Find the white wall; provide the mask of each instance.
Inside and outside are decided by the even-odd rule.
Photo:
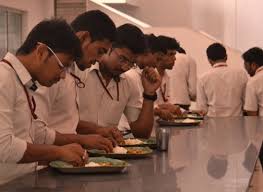
[[[262,10],[263,6],[263,0],[219,0],[215,1],[207,0],[192,0],[192,12],[193,18],[192,27],[197,30],[201,30],[213,36],[219,40],[232,47],[239,49],[240,51],[244,51],[253,46],[263,47],[263,40],[262,36],[263,30],[263,14]]]
[[[23,17],[23,31],[22,35],[23,39],[27,36],[28,33],[37,23],[46,18],[50,18],[50,17],[54,16],[54,0],[0,0],[0,6],[8,7],[11,8],[19,10],[24,12]]]
[[[244,51],[253,46],[259,46],[263,49],[263,36],[262,38],[263,30],[263,10],[262,12],[263,5],[263,1],[261,0],[241,0],[237,1],[237,45],[240,49]]]
[[[138,0],[136,4],[138,6],[118,5],[112,4],[111,6],[140,20],[144,22],[148,23],[153,26],[158,27],[162,26],[162,27],[185,26],[191,26],[191,0]]]
[[[123,5],[110,5],[134,17],[146,22],[155,27],[176,27],[180,26],[189,27],[195,30],[204,32],[212,36],[227,45],[242,51],[244,51],[253,46],[263,47],[263,40],[262,36],[263,32],[263,13],[262,9],[263,5],[263,0],[162,0],[164,1],[156,0],[138,0],[138,7]]]
[[[193,14],[192,21],[192,27],[199,30],[203,31],[215,37],[220,40],[224,40],[224,30],[223,32],[224,26],[224,14],[223,9],[224,5],[224,1],[220,1],[200,0],[194,0],[192,3],[192,16]]]

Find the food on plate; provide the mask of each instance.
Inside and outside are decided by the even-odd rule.
[[[130,154],[144,154],[144,151],[140,149],[128,149],[127,153]]]
[[[188,118],[184,119],[177,119],[173,120],[173,122],[178,123],[196,123],[196,120]]]
[[[181,122],[184,123],[195,123],[196,121],[192,119],[186,118],[188,119],[185,119]]]
[[[135,145],[144,144],[144,142],[139,139],[126,139],[125,141],[125,145]]]
[[[109,162],[102,162],[98,163],[92,162],[90,162],[86,164],[85,167],[96,167],[107,166],[111,166],[113,165]]]
[[[113,153],[120,154],[126,154],[128,150],[123,147],[117,146],[113,148]]]
[[[113,153],[118,154],[144,154],[145,152],[143,149],[139,148],[134,148],[130,147],[132,148],[126,147],[128,148],[116,146],[113,150]]]

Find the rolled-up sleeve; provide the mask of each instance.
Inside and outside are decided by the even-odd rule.
[[[34,120],[33,124],[35,127],[35,143],[38,144],[54,144],[55,140],[56,134],[55,130],[52,129],[47,127],[44,123],[43,121],[39,120]]]
[[[256,89],[252,81],[249,81],[247,84],[246,88],[245,99],[244,110],[249,111],[258,111],[258,100],[257,96]]]
[[[10,80],[10,77],[8,77],[8,72],[7,74],[5,70],[1,70],[0,77],[0,106],[1,104],[0,111],[0,162],[3,163],[15,163],[19,162],[22,158],[27,148],[27,143],[26,141],[15,136],[14,133],[13,121],[14,115],[13,116],[14,110],[15,101],[16,93],[16,89],[14,81]]]
[[[206,95],[205,92],[203,85],[202,79],[199,79],[197,85],[197,101],[196,99],[197,108],[198,110],[202,110],[206,112],[208,111],[208,100]]]

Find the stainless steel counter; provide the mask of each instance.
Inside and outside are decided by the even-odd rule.
[[[247,190],[251,178],[261,145],[263,136],[263,120],[256,117],[238,117],[236,118],[213,118],[207,119],[198,127],[181,128],[171,127],[167,127],[170,131],[170,139],[168,152],[155,152],[150,158],[133,160],[128,160],[131,165],[126,173],[121,174],[91,175],[65,175],[48,168],[19,178],[4,185],[0,186],[0,191],[7,192],[64,192],[91,192],[95,191],[106,192],[163,192],[243,192]]]

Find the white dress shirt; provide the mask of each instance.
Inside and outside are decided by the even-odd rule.
[[[120,75],[119,88],[119,102],[117,96],[117,86],[116,82],[112,79],[108,84],[107,88],[113,99],[110,98],[110,97],[103,87],[96,73],[97,70],[99,74],[105,85],[105,82],[101,75],[99,71],[99,64],[97,63],[89,69],[79,73],[79,75],[84,83],[87,84],[85,88],[79,90],[80,104],[80,119],[85,121],[89,121],[97,124],[100,126],[117,126],[123,112],[125,114],[129,122],[136,121],[139,115],[142,104],[140,97],[141,94],[139,89],[133,79],[128,76],[124,73]]]
[[[170,87],[171,85],[170,92],[170,103],[174,104],[189,105],[191,104],[191,98],[195,98],[196,96],[196,83],[197,79],[196,68],[196,63],[192,58],[185,54],[177,53],[176,56],[175,64],[172,70],[167,71],[170,77],[170,82],[171,80]]]
[[[218,116],[222,117],[235,116],[242,116],[242,109],[244,101],[245,90],[248,77],[246,72],[242,69],[230,67],[225,64],[227,63],[216,63],[211,70],[201,76],[198,82],[197,89],[197,106],[198,110],[202,110],[207,112],[207,115],[213,117]]]
[[[76,85],[74,77],[70,73],[66,73],[65,79],[62,79],[51,87],[50,88],[42,86],[41,85],[35,94],[35,98],[37,105],[36,111],[39,116],[47,123],[48,127],[61,133],[68,134],[75,134],[77,126],[79,122],[79,113],[78,104],[79,100],[78,91],[79,90]],[[71,71],[75,71],[73,67]]]
[[[140,90],[140,94],[141,104],[143,101],[143,93],[144,89],[142,85],[141,79],[142,71],[138,66],[137,68],[133,69],[131,69],[125,73],[128,76],[130,76],[136,84],[137,86],[138,84],[138,89]],[[119,122],[118,128],[120,129],[118,130],[125,130],[130,129],[130,127],[127,119],[125,115],[123,113]]]
[[[247,84],[246,91],[245,101],[244,110],[249,111],[257,111],[259,112],[259,116],[263,116],[263,75],[263,67],[259,67],[261,68],[258,68],[255,75],[249,79]]]
[[[17,164],[22,158],[27,148],[27,143],[41,143],[40,140],[47,144],[52,144],[55,139],[55,132],[46,128],[42,125],[38,127],[34,124],[26,95],[23,86],[25,86],[30,96],[34,94],[29,88],[32,84],[32,79],[29,73],[22,63],[11,53],[7,53],[4,59],[10,62],[14,69],[13,69],[7,64],[3,62],[0,63],[0,106],[0,147],[0,184],[7,182],[26,173],[33,171],[36,164],[35,163],[25,164]],[[19,80],[20,79],[23,85],[22,86]]]

